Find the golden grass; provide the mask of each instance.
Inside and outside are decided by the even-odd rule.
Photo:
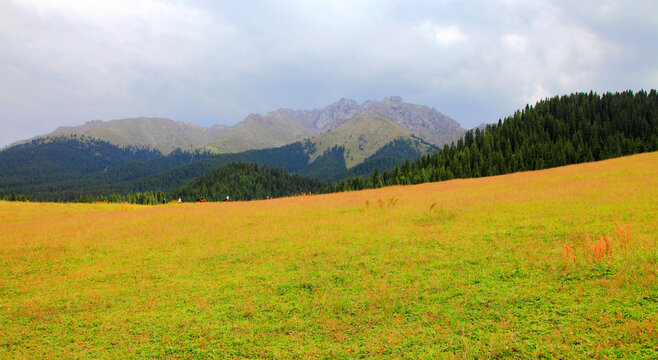
[[[432,358],[569,357],[655,358],[658,317],[657,254],[658,152],[593,163],[510,175],[344,193],[245,202],[161,205],[0,203],[0,358],[359,358]]]

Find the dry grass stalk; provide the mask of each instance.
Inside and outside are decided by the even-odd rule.
[[[626,249],[630,246],[630,234],[631,228],[629,223],[623,226],[620,226],[613,218],[612,222],[613,221],[618,238],[623,248]]]
[[[570,261],[571,263],[575,264],[576,261],[573,249],[569,244],[564,244],[564,254],[565,266],[565,270],[568,270],[569,265]]]
[[[382,199],[381,198],[377,200],[377,203],[380,208],[383,208],[384,206],[391,207],[397,204],[398,200],[396,197],[392,196],[387,199],[387,201],[385,201]]]
[[[599,240],[595,242],[591,240],[589,233],[586,233],[586,246],[591,259],[595,262],[600,260],[607,256],[610,257],[612,256],[612,238],[608,236],[601,236]]]
[[[585,254],[591,263],[600,261],[606,258],[612,262],[613,246],[613,237],[609,236],[600,236],[598,241],[594,241],[588,232],[586,232],[585,243]],[[618,223],[613,220],[619,241],[623,249],[627,249],[630,244],[630,224],[627,223],[625,226],[619,226]],[[568,269],[568,264],[571,259],[575,265],[575,255],[573,249],[570,245],[565,244],[564,249],[565,269]]]
[[[601,236],[599,240],[593,244],[593,247],[591,248],[593,257],[596,262],[602,259],[607,256],[610,257],[612,256],[612,249],[611,245],[612,241],[612,238],[608,236]]]

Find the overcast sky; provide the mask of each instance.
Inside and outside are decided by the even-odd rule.
[[[80,125],[89,120],[106,120],[143,116],[165,117],[206,126],[217,123],[233,125],[251,113],[263,113],[281,108],[308,109],[324,107],[344,96],[360,102],[398,95],[408,102],[430,106],[448,115],[467,128],[502,118],[529,103],[554,95],[593,90],[599,92],[658,88],[658,1],[548,1],[348,0],[234,1],[116,0],[0,0],[0,147],[17,140],[50,132],[60,125]]]

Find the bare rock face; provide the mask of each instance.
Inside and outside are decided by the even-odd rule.
[[[332,127],[338,121],[348,120],[358,114],[359,106],[355,101],[351,99],[341,98],[340,100],[326,107],[319,113],[315,122],[315,127],[320,130],[326,130]]]
[[[378,115],[386,118],[398,124],[407,129],[415,136],[431,144],[440,145],[448,144],[454,141],[455,142],[464,135],[465,131],[454,119],[437,111],[436,109],[420,105],[406,103],[399,97],[395,96],[381,101],[367,101],[361,107],[363,112],[369,115]]]
[[[350,119],[358,113],[359,106],[354,100],[342,98],[340,100],[322,109],[304,110],[280,109],[276,111],[269,112],[266,117],[274,118],[280,121],[284,119],[292,120],[306,129],[320,131],[325,131],[330,128],[335,127],[335,123]]]
[[[442,145],[455,142],[464,135],[465,131],[455,120],[433,108],[407,103],[399,96],[394,96],[379,101],[367,101],[361,105],[350,99],[342,98],[336,102],[322,109],[306,110],[300,110],[282,109],[268,113],[265,118],[275,119],[279,122],[291,121],[309,130],[323,132],[333,129],[357,115],[378,115],[393,121],[409,131],[415,136],[431,144]]]

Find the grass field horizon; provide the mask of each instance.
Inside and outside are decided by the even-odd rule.
[[[658,358],[658,221],[658,152],[516,174],[341,193],[244,202],[164,205],[20,203],[0,202],[0,266],[0,358],[376,358]]]

